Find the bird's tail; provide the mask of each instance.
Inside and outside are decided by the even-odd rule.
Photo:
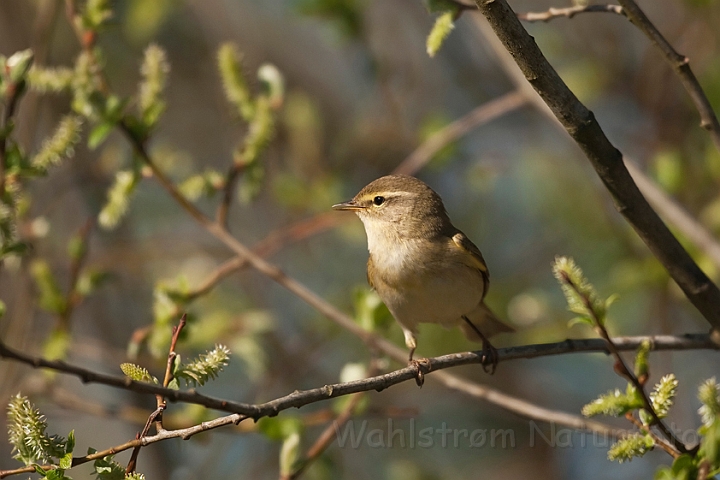
[[[511,326],[507,325],[498,319],[492,311],[482,301],[475,310],[465,317],[487,338],[491,337],[499,333],[510,332],[515,331]],[[467,339],[479,343],[483,341],[481,337],[474,328],[465,321],[463,319],[459,326]]]

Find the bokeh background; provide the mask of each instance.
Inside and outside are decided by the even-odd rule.
[[[391,171],[430,135],[478,106],[514,90],[513,79],[479,14],[465,13],[435,59],[426,55],[425,40],[434,20],[420,0],[157,0],[112,2],[115,15],[98,40],[112,90],[130,96],[137,88],[142,51],[152,42],[165,49],[172,67],[166,92],[167,110],[150,142],[151,151],[176,182],[211,167],[224,173],[245,131],[225,99],[216,65],[217,46],[226,41],[237,43],[250,79],[264,62],[275,64],[286,80],[285,100],[277,115],[276,136],[261,159],[264,172],[258,195],[249,201],[233,201],[229,222],[232,232],[248,246],[283,228],[326,214],[331,204],[351,198],[364,184]],[[550,270],[555,255],[573,256],[603,295],[619,294],[608,319],[612,334],[620,335],[701,332],[709,328],[617,212],[580,150],[541,111],[529,104],[484,124],[442,150],[416,174],[440,193],[453,220],[483,251],[493,279],[487,302],[519,332],[497,340],[499,347],[593,335],[581,326],[568,327],[569,314]],[[403,429],[406,445],[372,447],[364,436],[359,448],[332,446],[304,475],[309,479],[588,478],[647,478],[670,457],[658,451],[623,466],[606,460],[607,444],[586,435],[537,426],[502,409],[443,388],[430,377],[421,391],[412,381],[366,397],[365,410],[352,421],[355,428]],[[592,109],[614,144],[716,235],[720,230],[720,160],[678,79],[647,39],[621,16],[597,13],[526,25],[555,68],[582,101]],[[229,276],[188,308],[193,318],[180,352],[189,357],[222,342],[235,353],[227,371],[202,391],[243,402],[264,401],[301,389],[337,382],[346,364],[367,363],[371,355],[361,343],[263,275],[247,270]],[[192,221],[154,181],[142,181],[121,224],[111,231],[92,229],[87,265],[110,277],[71,316],[69,362],[119,375],[118,364],[128,359],[133,334],[154,323],[153,293],[159,284],[197,284],[231,254]],[[97,150],[79,146],[74,158],[29,186],[32,205],[23,227],[34,244],[30,255],[0,269],[0,297],[8,308],[0,324],[3,341],[33,354],[42,354],[57,320],[37,306],[38,288],[30,272],[34,260],[46,261],[63,290],[69,276],[68,241],[104,204],[116,170],[130,166],[132,150],[124,138],[115,132]],[[154,406],[154,399],[34,371],[9,362],[0,362],[0,401],[22,391],[48,416],[49,432],[63,434],[75,427],[79,452],[90,446],[100,450],[133,438]],[[154,444],[141,452],[138,469],[150,478],[278,478],[279,441],[250,423],[193,437]],[[366,238],[357,218],[335,221],[335,227],[288,239],[270,260],[342,310],[353,313],[365,295]],[[503,363],[492,378],[473,366],[456,369],[459,374],[546,407],[576,413],[599,394],[623,385],[604,354],[567,356]],[[659,0],[640,4],[677,49],[691,58],[691,65],[714,105],[720,104],[720,5],[704,0]],[[71,65],[80,48],[59,0],[3,0],[0,4],[0,54],[33,47],[38,65]],[[690,435],[698,426],[696,390],[701,381],[718,373],[716,352],[653,353],[652,378],[675,371],[681,390],[669,421]],[[27,150],[36,150],[70,106],[67,96],[40,96],[30,91],[19,107],[16,137]],[[409,446],[410,428],[421,429],[511,430],[515,444],[471,447],[466,436],[443,447],[437,433],[432,447]],[[457,332],[430,325],[421,328],[419,354],[428,356],[475,348]],[[302,447],[307,449],[324,427],[334,403],[327,402],[280,414],[303,423]],[[172,404],[168,421],[175,426],[189,425],[218,414]],[[160,376],[165,364],[141,343],[136,360]],[[515,11],[541,11],[570,4],[539,1],[512,1]],[[19,467],[0,432],[0,469]],[[402,345],[401,331],[387,320],[376,331]],[[717,279],[718,267],[687,243],[706,272]],[[219,196],[197,203],[211,213]],[[89,475],[89,466],[69,472],[75,479]],[[557,444],[541,439],[537,428]]]

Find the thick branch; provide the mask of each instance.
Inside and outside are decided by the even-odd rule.
[[[594,116],[574,95],[545,58],[532,37],[527,32],[505,0],[476,0],[477,5],[507,50],[511,53],[524,75],[588,158],[613,198],[617,209],[625,217],[689,299],[715,329],[720,329],[720,290],[701,270],[641,194],[624,165],[622,155],[608,140]]]

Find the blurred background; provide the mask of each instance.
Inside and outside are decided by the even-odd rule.
[[[259,160],[261,173],[251,185],[242,179],[228,218],[231,232],[248,246],[269,237],[281,240],[270,260],[337,307],[360,318],[371,309],[375,331],[402,346],[402,331],[374,305],[365,281],[366,239],[359,219],[327,210],[376,178],[392,171],[428,137],[479,106],[514,91],[516,78],[478,13],[465,12],[434,59],[426,54],[425,41],[435,19],[420,0],[157,0],[112,2],[114,15],[97,40],[110,88],[122,97],[136,94],[143,52],[152,42],[166,50],[171,69],[165,94],[167,109],[148,143],[152,155],[176,183],[210,168],[225,173],[247,129],[226,101],[215,59],[220,43],[235,42],[253,91],[260,89],[255,72],[264,63],[273,63],[285,78],[284,104],[276,112],[275,136]],[[573,256],[602,295],[619,294],[608,321],[612,335],[706,332],[709,327],[618,213],[580,149],[540,110],[530,102],[512,107],[443,148],[415,173],[442,195],[453,222],[481,248],[493,279],[487,303],[519,331],[497,339],[497,347],[592,336],[588,328],[567,325],[571,316],[550,269],[555,255]],[[0,298],[8,308],[0,323],[3,342],[30,353],[51,355],[60,329],[68,335],[67,361],[118,375],[118,365],[129,358],[162,376],[171,324],[161,322],[162,288],[195,288],[232,254],[201,228],[151,179],[142,180],[130,201],[128,212],[115,229],[91,228],[85,265],[104,278],[63,323],[41,307],[42,279],[52,278],[64,293],[72,273],[68,244],[103,207],[116,172],[132,166],[132,148],[117,131],[92,150],[84,136],[72,159],[26,187],[30,205],[20,229],[33,246],[27,257],[6,262],[0,272]],[[659,450],[623,466],[606,460],[608,441],[527,421],[500,408],[443,388],[429,376],[421,391],[411,382],[365,396],[363,409],[351,422],[355,429],[402,429],[406,445],[362,441],[356,448],[335,444],[303,474],[309,479],[437,479],[491,477],[518,478],[647,478],[670,458]],[[677,77],[645,37],[620,15],[595,13],[525,25],[571,89],[595,114],[612,142],[711,231],[720,233],[720,159]],[[362,343],[263,275],[248,269],[227,276],[205,295],[183,308],[192,318],[179,350],[187,359],[222,342],[234,353],[221,378],[202,388],[204,393],[244,402],[263,402],[293,391],[338,382],[349,364],[367,364],[371,355]],[[312,444],[342,402],[326,402],[283,413],[276,419],[153,444],[140,453],[138,469],[150,478],[277,478],[281,437],[273,422],[288,418],[301,427],[301,452]],[[0,402],[22,391],[47,415],[50,434],[75,430],[79,451],[108,448],[134,438],[154,406],[154,399],[0,362]],[[575,413],[601,393],[624,386],[607,357],[597,353],[502,363],[492,378],[477,367],[458,368],[455,373],[549,408]],[[679,52],[686,55],[715,108],[720,104],[720,4],[702,0],[658,0],[640,5]],[[72,66],[80,47],[59,0],[5,0],[0,3],[0,54],[33,48],[38,66]],[[651,381],[674,371],[681,382],[670,424],[690,435],[699,427],[697,385],[718,372],[715,351],[652,354]],[[36,151],[71,105],[68,95],[41,95],[30,91],[19,104],[15,137],[26,151]],[[456,331],[430,325],[421,327],[418,355],[429,356],[477,348]],[[411,431],[446,428],[487,431],[487,443],[474,447],[467,436],[443,446],[437,433],[431,446],[410,445]],[[172,403],[166,416],[167,428],[185,427],[221,414]],[[569,2],[512,1],[517,13],[569,6]],[[683,238],[702,268],[717,281],[719,267]],[[0,432],[0,469],[19,468]],[[212,215],[221,195],[196,201],[202,210]],[[492,431],[512,432],[513,442],[490,444]],[[82,479],[92,469],[85,465],[68,473]],[[607,418],[608,423],[626,428],[626,422]],[[38,274],[38,261],[51,273]]]

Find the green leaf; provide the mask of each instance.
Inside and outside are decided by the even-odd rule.
[[[284,439],[280,452],[279,464],[280,474],[281,477],[286,478],[294,471],[296,463],[299,459],[300,445],[300,436],[298,432],[294,432]]]
[[[115,127],[115,123],[105,122],[103,121],[94,126],[89,134],[88,139],[88,146],[91,150],[95,150],[98,146],[104,142],[108,135],[112,132]]]
[[[698,457],[707,460],[713,468],[717,468],[720,463],[720,421],[716,420],[704,429],[704,434],[698,452]]]
[[[576,316],[568,321],[568,328],[570,328],[576,325],[585,325],[590,327],[594,327],[594,323],[592,319],[586,316]]]
[[[64,475],[65,470],[61,468],[56,468],[58,469],[53,469],[46,472],[45,478],[49,480],[71,480],[71,478]]]
[[[98,480],[125,480],[125,468],[115,461],[113,459],[115,455],[109,455],[99,459],[95,460],[94,465],[95,472],[98,477]],[[88,452],[88,454],[95,453],[94,451],[92,452]]]
[[[270,439],[280,441],[295,433],[301,433],[303,430],[303,423],[301,419],[292,415],[285,415],[280,417],[262,417],[257,423],[259,432],[263,434]]]
[[[384,328],[391,324],[392,317],[388,309],[374,290],[364,287],[354,289],[353,296],[355,314],[354,316],[357,323],[364,329],[368,331],[373,331],[379,328]]]
[[[663,467],[659,468],[654,476],[655,480],[693,480],[697,478],[697,467],[693,458],[689,454],[684,454],[675,459],[671,467]]]
[[[71,338],[70,334],[67,330],[60,328],[55,328],[43,345],[43,356],[52,360],[65,359],[71,343]]]
[[[34,279],[39,292],[40,297],[38,303],[41,308],[51,313],[60,314],[66,309],[66,301],[48,264],[45,261],[37,259],[31,265],[30,272]]]
[[[634,370],[635,376],[639,378],[643,377],[647,377],[648,373],[648,362],[649,354],[651,347],[650,341],[646,339],[641,344],[637,351],[635,359]]]
[[[59,461],[59,465],[60,469],[70,469],[72,466],[72,461],[73,457],[72,453],[68,453],[61,457]]]
[[[441,47],[445,40],[454,28],[454,19],[455,13],[451,11],[446,11],[437,18],[433,27],[427,38],[426,45],[427,52],[430,57],[434,57]]]
[[[15,53],[5,61],[4,72],[12,83],[17,84],[24,80],[33,63],[34,57],[32,50],[26,49]]]
[[[75,437],[74,430],[71,430],[68,435],[66,442],[65,451],[67,455],[67,453],[71,453],[74,451],[75,443]]]

